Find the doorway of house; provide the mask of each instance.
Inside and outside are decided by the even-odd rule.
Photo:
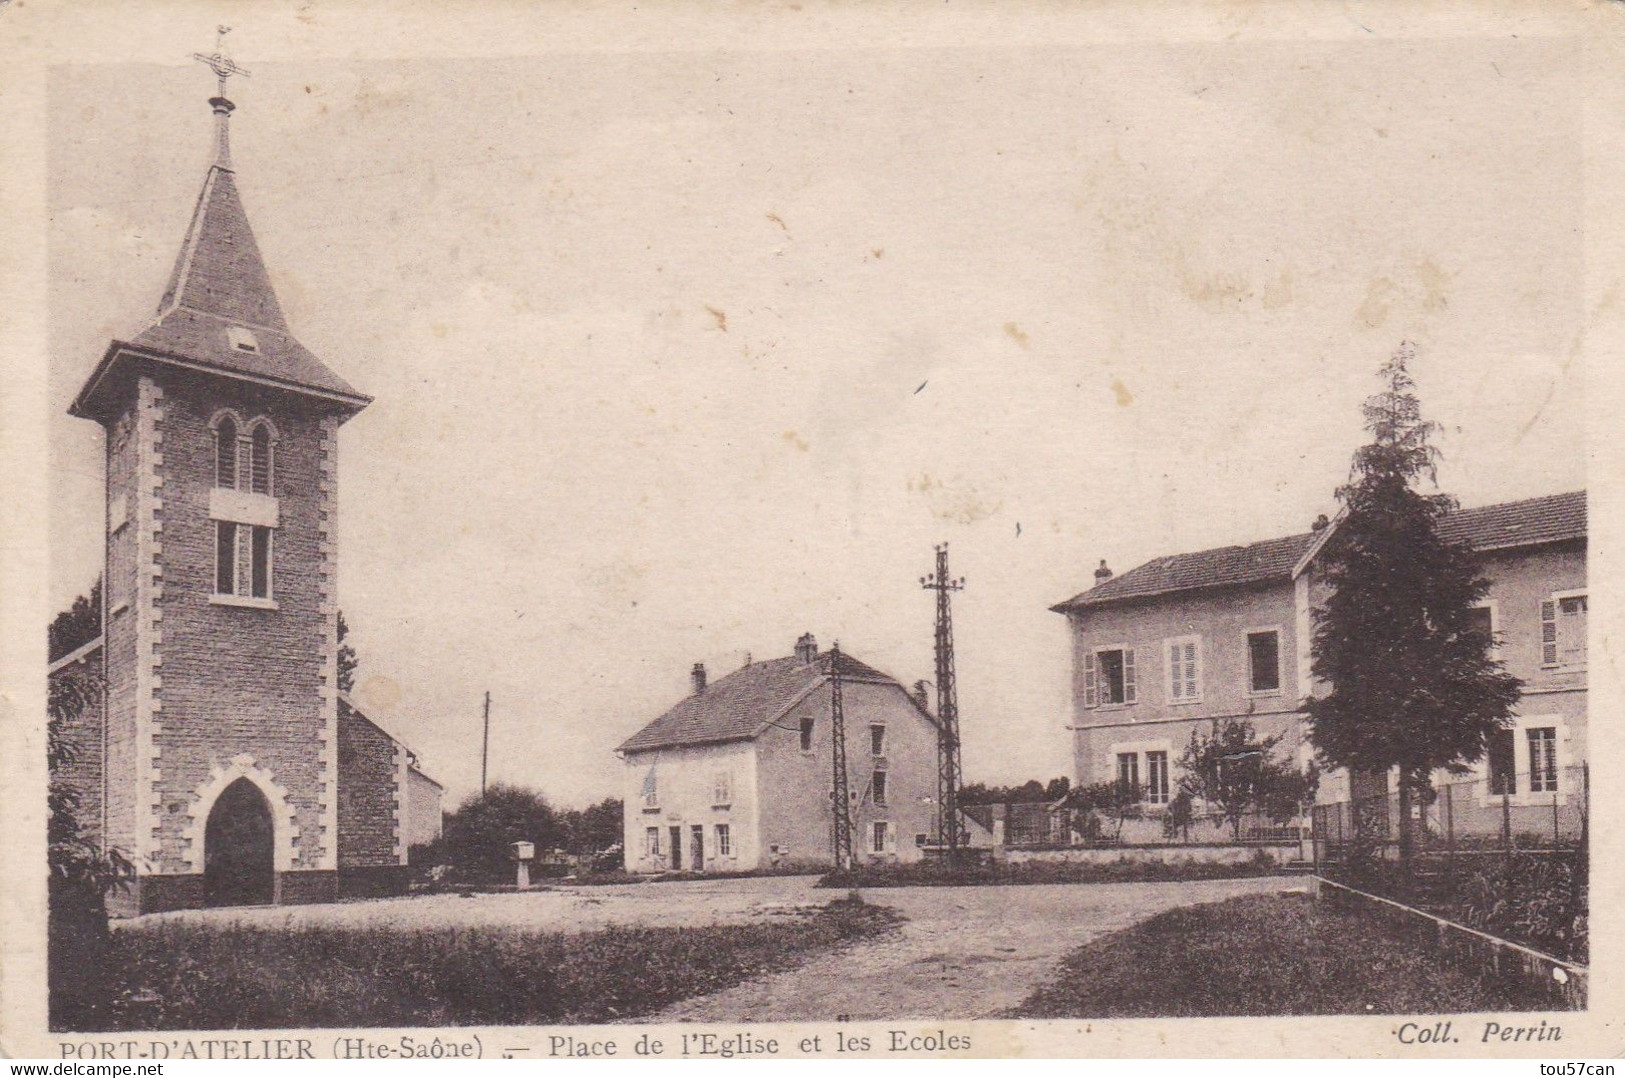
[[[206,904],[212,906],[272,904],[275,891],[273,824],[269,803],[258,788],[247,779],[238,779],[227,787],[216,800],[207,821],[204,846],[205,860],[204,879]]]
[[[674,872],[682,869],[682,828],[678,826],[670,826],[671,868]]]
[[[703,871],[705,863],[704,856],[704,825],[691,825],[691,847],[690,854],[691,870],[697,872]]]

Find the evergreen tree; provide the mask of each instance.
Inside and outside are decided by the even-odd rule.
[[[357,655],[353,646],[347,642],[349,632],[344,613],[339,611],[337,617],[337,638],[338,642],[337,665],[337,681],[339,690],[347,694],[353,691],[356,670],[358,665]]]
[[[1327,695],[1306,701],[1314,744],[1323,763],[1365,773],[1400,768],[1400,856],[1408,864],[1413,845],[1412,796],[1435,768],[1459,772],[1484,755],[1490,736],[1509,722],[1523,686],[1492,655],[1493,638],[1475,622],[1473,610],[1489,589],[1471,546],[1442,539],[1438,524],[1456,504],[1448,495],[1417,490],[1422,481],[1436,484],[1437,449],[1429,443],[1437,425],[1423,419],[1408,368],[1414,350],[1403,343],[1379,372],[1385,388],[1365,401],[1363,413],[1372,441],[1355,452],[1349,481],[1336,492],[1344,512],[1317,560],[1331,595],[1315,615],[1312,673],[1331,687]]]
[[[48,661],[53,662],[87,644],[102,634],[102,581],[98,576],[87,595],[77,596],[69,609],[58,613],[50,624],[48,632]]]

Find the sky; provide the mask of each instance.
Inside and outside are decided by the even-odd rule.
[[[294,334],[374,402],[340,432],[339,594],[361,661],[356,697],[410,744],[455,803],[479,785],[481,695],[492,693],[491,779],[534,785],[560,804],[579,806],[620,790],[615,745],[681,698],[696,660],[718,678],[746,661],[784,656],[808,630],[906,682],[932,677],[932,596],[918,586],[940,541],[968,586],[953,599],[966,779],[1010,783],[1071,773],[1066,623],[1047,607],[1088,587],[1100,558],[1120,573],[1153,556],[1297,533],[1335,505],[1379,363],[1408,339],[1425,414],[1442,424],[1440,485],[1470,506],[1584,487],[1580,84],[1572,40],[1481,39],[907,48],[553,52],[514,59],[264,61],[245,51],[232,131],[239,188]],[[49,77],[51,602],[65,607],[99,572],[102,433],[64,410],[111,337],[128,339],[152,317],[210,157],[212,76],[179,48],[148,63],[57,66]]]

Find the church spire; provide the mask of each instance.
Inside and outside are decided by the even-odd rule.
[[[221,45],[229,28],[221,26],[214,53],[196,53],[193,58],[207,65],[217,77],[217,94],[209,100],[215,119],[213,155],[182,246],[158,306],[155,320],[129,341],[114,341],[70,409],[71,414],[103,419],[117,401],[121,383],[115,375],[134,364],[155,363],[178,364],[324,398],[336,404],[347,417],[370,402],[292,336],[238,193],[229,142],[229,123],[235,105],[226,95],[227,79],[250,74],[226,56]]]

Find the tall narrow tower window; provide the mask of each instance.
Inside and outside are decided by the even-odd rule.
[[[216,449],[216,467],[215,486],[225,488],[235,488],[237,484],[238,441],[237,424],[229,415],[220,419],[215,427]]]
[[[250,489],[255,493],[268,495],[272,493],[273,443],[269,425],[262,421],[254,426],[250,442]]]
[[[251,554],[250,593],[253,598],[269,599],[271,595],[271,564],[272,530],[268,527],[256,526],[251,529]]]
[[[217,521],[216,526],[216,579],[215,590],[218,595],[234,595],[237,590],[237,538],[238,526],[233,522]]]

